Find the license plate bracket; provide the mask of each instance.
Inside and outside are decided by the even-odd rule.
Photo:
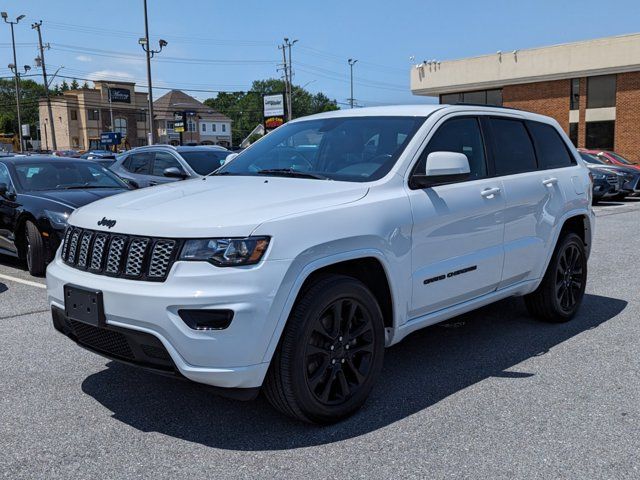
[[[65,315],[70,319],[96,326],[104,326],[106,322],[104,310],[103,295],[101,291],[88,289],[72,285],[64,285],[65,311]]]

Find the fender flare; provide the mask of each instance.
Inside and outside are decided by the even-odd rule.
[[[383,253],[379,250],[371,248],[363,248],[334,254],[316,259],[303,266],[298,272],[288,293],[281,309],[278,315],[278,319],[262,361],[265,362],[270,362],[280,341],[281,336],[302,286],[309,276],[318,270],[325,267],[346,261],[372,257],[379,261],[387,278],[390,278],[389,270],[386,258]],[[389,281],[389,288],[392,301],[392,312],[393,332],[396,329],[398,317],[397,310],[397,303],[395,300],[395,293],[393,284]]]

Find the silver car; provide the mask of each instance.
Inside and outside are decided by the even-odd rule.
[[[226,158],[231,152],[224,147],[216,146],[186,146],[155,145],[151,146],[139,147],[118,156],[114,164],[109,169],[127,181],[135,183],[138,187],[146,187],[189,178],[197,178],[208,174],[220,167]]]

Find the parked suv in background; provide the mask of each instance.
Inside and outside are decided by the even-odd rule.
[[[133,149],[119,156],[115,162],[109,168],[121,177],[125,179],[134,181],[139,187],[145,187],[191,178],[197,178],[210,173],[221,166],[224,160],[231,152],[224,147],[216,146],[186,146],[154,145]]]
[[[548,117],[495,107],[426,105],[370,108],[329,112],[291,121],[261,139],[209,177],[130,192],[80,209],[71,214],[63,245],[48,270],[47,283],[54,327],[86,348],[119,360],[215,386],[228,395],[251,399],[262,386],[272,406],[303,421],[327,423],[349,416],[364,403],[381,371],[385,347],[398,343],[411,332],[510,296],[523,296],[531,314],[545,321],[563,322],[572,318],[580,306],[585,288],[594,221],[589,172],[557,123]]]

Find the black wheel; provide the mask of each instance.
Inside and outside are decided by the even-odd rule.
[[[583,240],[573,232],[560,239],[540,286],[532,293],[525,296],[525,303],[530,313],[543,320],[551,322],[562,322],[570,320],[575,314],[579,308],[583,298],[587,279],[587,260]]]
[[[304,421],[318,423],[332,423],[350,415],[363,405],[382,369],[384,346],[384,330],[382,314],[375,298],[363,283],[349,276],[333,275],[319,279],[305,292],[295,305],[282,336],[279,348],[271,362],[264,389],[267,398],[275,408],[288,415]]]
[[[31,275],[36,276],[40,276],[44,275],[46,269],[45,250],[41,234],[35,224],[30,221],[27,221],[25,227],[25,256],[27,264],[27,267]]]

